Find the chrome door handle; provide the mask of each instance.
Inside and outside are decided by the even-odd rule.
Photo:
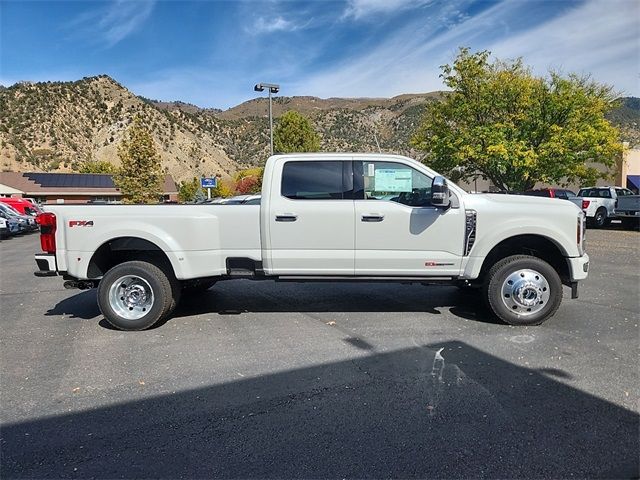
[[[291,214],[282,214],[280,215],[276,215],[275,221],[279,222],[294,222],[298,219],[297,215]]]
[[[361,221],[366,222],[380,222],[384,220],[384,215],[379,215],[371,214],[369,215],[362,215],[361,220]]]

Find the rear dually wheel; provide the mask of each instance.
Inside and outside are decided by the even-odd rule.
[[[97,295],[99,308],[107,321],[115,327],[121,330],[143,330],[150,327],[163,318],[168,313],[173,301],[172,288],[167,275],[155,265],[141,261],[128,261],[115,266],[106,273],[98,285]]]

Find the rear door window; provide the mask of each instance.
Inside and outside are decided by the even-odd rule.
[[[353,189],[352,185],[351,162],[343,161],[290,161],[284,164],[283,169],[281,188],[281,195],[287,198],[297,200],[336,200],[351,199]]]

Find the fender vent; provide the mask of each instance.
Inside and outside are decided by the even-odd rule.
[[[465,230],[464,251],[464,256],[467,256],[470,252],[475,242],[476,237],[477,215],[477,211],[469,209],[465,211],[466,226]]]

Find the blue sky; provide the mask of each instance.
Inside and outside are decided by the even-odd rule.
[[[161,100],[181,100],[208,107],[226,108],[256,96],[251,87],[258,82],[281,83],[283,95],[311,95],[323,97],[380,97],[442,89],[439,66],[452,60],[459,46],[470,46],[473,50],[488,49],[501,59],[522,56],[541,75],[551,68],[566,72],[591,73],[595,79],[611,84],[624,94],[640,96],[640,4],[637,0],[527,1],[428,0],[262,1],[163,1],[141,0],[87,1],[32,1],[0,0],[0,83],[6,85],[22,80],[74,80],[86,76],[108,74],[137,94]]]

